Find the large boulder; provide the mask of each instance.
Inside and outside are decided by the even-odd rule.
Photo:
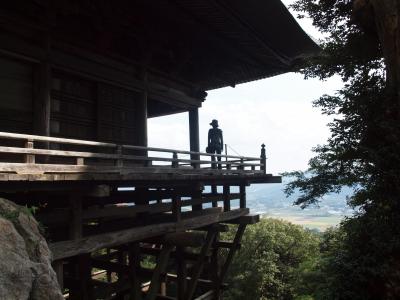
[[[29,212],[26,207],[21,207],[10,201],[0,198],[0,299],[14,300],[21,300],[25,299],[34,300],[54,300],[63,299],[57,280],[56,275],[51,265],[51,253],[45,239],[41,234],[39,224]]]

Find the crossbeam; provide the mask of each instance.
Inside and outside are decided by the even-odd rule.
[[[240,217],[249,213],[249,209],[237,209],[226,212],[207,214],[205,215],[200,213],[196,216],[188,218],[183,218],[179,224],[173,222],[161,223],[113,232],[72,240],[51,243],[49,246],[53,254],[53,260],[57,260],[74,256],[87,253],[91,253],[97,250],[103,249],[149,238],[179,231],[189,230],[209,225],[216,223],[223,222]]]

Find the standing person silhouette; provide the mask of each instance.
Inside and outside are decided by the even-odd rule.
[[[214,119],[210,124],[213,128],[209,129],[208,136],[208,143],[207,152],[212,154],[217,153],[215,154],[220,154],[223,149],[223,137],[222,130],[217,127],[219,127],[218,122],[218,121]],[[219,155],[217,158],[219,162],[221,161],[221,157]],[[215,156],[212,156],[212,161],[215,161]],[[218,164],[218,169],[221,169],[221,164]]]

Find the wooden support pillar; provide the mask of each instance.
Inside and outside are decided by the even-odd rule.
[[[112,272],[110,270],[106,270],[106,278],[108,283],[111,283],[112,281]],[[106,254],[109,255],[111,254],[111,249],[109,248],[106,249]]]
[[[218,232],[213,243],[211,259],[211,269],[209,273],[211,281],[213,282],[214,288],[214,300],[219,300],[220,298],[221,292],[221,288],[219,278],[220,269],[219,250],[218,244],[220,239],[220,233]]]
[[[137,126],[135,131],[136,135],[135,145],[147,147],[148,145],[147,118],[148,120],[148,75],[146,70],[144,68],[142,76],[143,84],[143,89],[140,96],[137,100],[135,119],[136,119],[135,125]],[[142,156],[147,156],[147,150],[141,150],[136,153]],[[148,161],[144,161],[143,164],[146,165],[148,164]]]
[[[137,142],[136,144],[140,146],[148,146],[147,135],[147,91],[142,91],[141,96],[138,102],[137,103],[137,124],[138,128],[136,132],[137,132]]]
[[[71,220],[70,223],[70,238],[75,240],[81,238],[82,236],[82,231],[83,227],[82,220],[83,220],[82,213],[82,195],[80,194],[71,194],[70,197]]]
[[[246,208],[246,185],[242,184],[241,184],[239,188],[240,190],[240,208]]]
[[[172,200],[172,206],[173,213],[175,220],[175,222],[180,223],[182,218],[181,217],[181,205],[182,203],[181,198],[177,191],[175,190],[174,189]]]
[[[223,188],[223,197],[224,207],[224,211],[229,211],[231,210],[230,199],[230,186],[228,185],[224,185]]]
[[[167,275],[168,274],[165,273],[161,274],[160,283],[160,295],[163,296],[167,296]]]
[[[91,272],[92,268],[91,263],[91,258],[90,254],[84,254],[77,257],[77,266],[79,281],[79,288],[80,292],[78,297],[75,299],[90,300],[94,299],[93,296],[92,282]]]
[[[122,248],[118,249],[117,258],[118,264],[122,265],[126,265],[126,256]],[[119,272],[117,272],[118,281],[120,281],[121,282],[124,278],[125,272],[123,271]]]
[[[213,195],[217,195],[218,191],[217,192],[217,187],[216,185],[212,185],[211,188],[211,194]],[[213,200],[212,203],[212,207],[218,207],[218,201]]]
[[[142,205],[147,204],[149,203],[148,196],[148,188],[144,187],[136,187],[136,196],[135,201],[134,201],[136,205]]]
[[[208,252],[209,252],[212,245],[215,239],[216,234],[218,233],[218,229],[215,227],[210,227],[207,234],[206,240],[203,245],[201,250],[197,261],[196,262],[190,277],[191,277],[186,293],[186,298],[184,299],[192,299],[195,293],[197,285],[199,279],[205,263],[205,259]]]
[[[171,251],[173,250],[174,246],[168,245],[164,245],[163,249],[162,249],[160,254],[157,259],[157,264],[154,270],[151,281],[150,285],[146,298],[146,300],[155,300],[158,293],[160,289],[161,275],[166,272],[164,271],[166,270]]]
[[[76,280],[73,286],[69,287],[70,298],[68,299],[75,300],[88,300],[93,299],[93,293],[91,281],[91,259],[90,254],[82,254],[72,259],[71,262],[75,265],[73,266],[74,272],[74,276]],[[75,194],[70,195],[71,222],[70,223],[70,238],[74,240],[82,238],[83,227],[82,206],[83,195],[78,192]]]
[[[180,300],[185,300],[185,296],[187,283],[187,270],[185,258],[185,248],[181,246],[178,246],[176,250],[177,264],[177,299]]]
[[[130,293],[129,298],[131,300],[141,300],[142,298],[141,284],[139,272],[141,266],[140,265],[140,244],[141,243],[137,242],[130,245],[129,246],[129,277],[131,285]]]
[[[202,197],[202,190],[198,190],[196,189],[192,194],[192,200],[197,199],[201,199]],[[200,204],[192,205],[192,210],[194,211],[198,210],[202,210],[203,207],[201,203]]]
[[[51,115],[51,98],[52,80],[50,58],[50,38],[48,34],[46,34],[44,40],[43,47],[45,50],[46,56],[39,64],[35,65],[33,75],[33,112],[32,116],[33,120],[32,125],[32,130],[34,135],[49,136],[51,135],[50,125]],[[49,148],[49,142],[42,142],[35,145],[45,149]],[[45,156],[38,159],[39,162],[46,163],[50,157]]]
[[[219,285],[220,287],[223,283],[228,271],[228,269],[233,259],[234,255],[236,252],[240,247],[240,243],[243,235],[246,228],[246,224],[240,224],[237,229],[233,242],[233,244],[229,250],[228,254],[224,263],[222,267],[221,272],[219,276]]]
[[[50,132],[51,94],[51,69],[49,61],[43,61],[35,67],[34,76],[34,90],[33,113],[33,134],[46,136],[50,136]]]
[[[189,124],[190,144],[190,151],[194,152],[198,152],[200,151],[199,132],[199,121],[198,108],[194,108],[190,110],[189,111]],[[194,160],[198,160],[200,159],[199,155],[193,154],[191,154],[191,159]],[[199,164],[195,163],[193,165],[195,168],[199,166]]]

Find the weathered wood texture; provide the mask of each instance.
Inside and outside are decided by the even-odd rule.
[[[9,155],[22,155],[26,157],[25,163],[9,158],[0,163],[0,181],[22,181],[99,180],[127,180],[137,178],[143,178],[142,174],[155,174],[173,179],[171,175],[184,176],[180,179],[188,179],[187,176],[197,176],[201,175],[212,176],[243,176],[252,179],[262,179],[266,176],[264,168],[265,164],[258,158],[221,155],[225,160],[221,161],[221,169],[212,168],[210,158],[211,154],[206,153],[119,144],[71,139],[0,132],[0,139],[26,142],[24,147],[0,146],[0,152]],[[41,147],[36,148],[36,144],[43,144],[44,142],[58,148],[70,145],[79,150],[52,150]],[[46,163],[37,163],[35,157],[46,157]],[[188,153],[196,160],[179,158],[179,155],[187,155]],[[160,154],[158,156],[147,156],[149,151]],[[93,151],[87,152],[89,146]],[[139,154],[133,156],[132,151]],[[275,180],[271,175],[269,180]]]
[[[53,259],[56,260],[81,254],[93,252],[100,249],[137,241],[157,236],[175,232],[178,230],[188,230],[230,220],[249,213],[249,209],[238,209],[226,212],[207,214],[201,214],[198,216],[187,218],[183,218],[178,228],[175,222],[164,223],[151,225],[98,235],[91,236],[75,240],[65,241],[53,243],[49,245],[53,255]]]

